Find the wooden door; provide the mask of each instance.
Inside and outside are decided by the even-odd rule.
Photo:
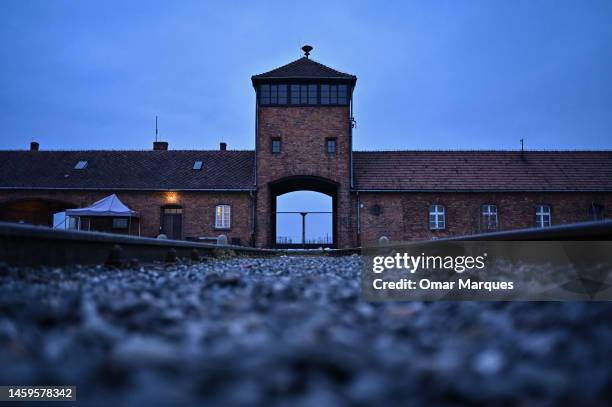
[[[182,207],[163,207],[162,210],[162,220],[161,224],[162,228],[161,233],[165,234],[169,239],[178,240],[182,239]]]

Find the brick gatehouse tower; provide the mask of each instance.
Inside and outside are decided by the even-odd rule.
[[[352,171],[352,96],[356,81],[356,76],[340,72],[309,59],[310,46],[304,46],[305,56],[284,66],[252,77],[252,82],[257,94],[256,123],[256,186],[257,190],[256,213],[256,246],[274,247],[276,236],[276,197],[282,194],[299,190],[308,190],[323,193],[332,197],[333,246],[348,247],[351,242],[351,208],[350,195]]]

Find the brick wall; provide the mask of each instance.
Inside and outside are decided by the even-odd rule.
[[[230,238],[235,237],[240,238],[241,244],[246,245],[251,243],[252,213],[252,200],[248,193],[173,192],[157,192],[124,191],[116,193],[123,203],[140,214],[142,236],[155,237],[160,233],[161,207],[167,205],[179,205],[183,208],[182,223],[182,238],[207,236],[213,237],[223,233]],[[58,202],[64,202],[67,207],[84,207],[111,194],[114,191],[1,191],[0,196],[0,217],[12,215],[1,209],[7,207],[8,203],[23,199],[42,199],[54,202],[55,209],[59,210]],[[219,204],[230,204],[232,211],[230,230],[214,230],[214,207]],[[14,219],[0,219],[1,220],[16,220]]]
[[[315,176],[327,179],[339,184],[337,196],[338,219],[336,237],[339,247],[351,246],[350,236],[351,230],[349,183],[350,130],[348,106],[330,107],[258,107],[257,172],[257,246],[271,246],[276,238],[272,235],[270,201],[268,186],[270,182],[293,176]],[[326,151],[326,138],[337,138],[336,154],[328,155]],[[281,137],[281,154],[271,153],[271,140]]]
[[[589,206],[594,202],[604,205],[605,211],[604,215],[608,218],[612,218],[612,193],[376,193],[359,193],[359,199],[364,208],[360,208],[361,244],[373,243],[381,236],[386,236],[393,240],[419,240],[476,233],[480,231],[479,222],[481,204],[494,204],[498,206],[499,230],[535,227],[535,207],[540,204],[551,205],[552,225],[572,223],[589,220]],[[439,231],[429,230],[428,211],[431,204],[443,204],[446,209],[446,229]],[[378,216],[373,214],[372,209],[377,203],[382,210]],[[357,206],[357,196],[353,194],[352,199],[353,207]],[[357,242],[356,232],[353,239]]]

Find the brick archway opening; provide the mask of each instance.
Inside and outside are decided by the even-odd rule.
[[[53,215],[58,212],[62,212],[70,208],[76,208],[79,206],[68,202],[59,200],[38,198],[24,198],[0,203],[0,221],[29,224],[34,225],[39,225],[53,227]]]
[[[338,221],[337,210],[337,200],[339,184],[335,182],[325,178],[314,176],[291,176],[269,183],[270,209],[271,207],[270,215],[271,235],[274,239],[273,246],[279,248],[311,248],[326,247],[337,248],[337,225]],[[277,198],[281,195],[297,191],[309,191],[321,193],[331,197],[332,201],[332,208],[331,212],[332,224],[332,240],[328,243],[306,243],[302,241],[299,243],[276,243],[277,229]]]

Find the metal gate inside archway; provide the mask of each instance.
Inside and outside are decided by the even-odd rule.
[[[334,243],[333,226],[333,198],[325,194],[312,191],[297,191],[276,196],[276,232],[275,241],[277,247],[295,248],[332,247]]]

